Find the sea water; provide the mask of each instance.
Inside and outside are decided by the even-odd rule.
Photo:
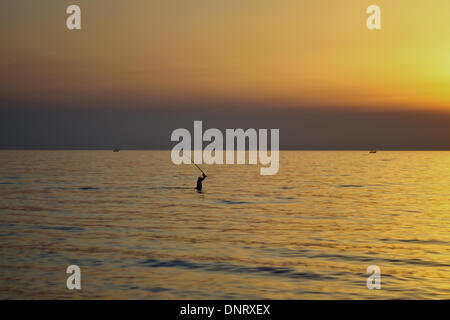
[[[383,151],[373,154],[363,151],[280,151],[280,172],[273,176],[261,176],[256,165],[228,165],[202,166],[209,176],[203,183],[203,193],[196,192],[195,187],[199,171],[192,165],[173,165],[168,151],[0,151],[0,298],[134,299],[323,299],[450,298],[450,152]],[[379,266],[381,271],[381,290],[368,290],[366,269],[372,265]],[[67,290],[68,265],[78,265],[81,271],[81,290]]]

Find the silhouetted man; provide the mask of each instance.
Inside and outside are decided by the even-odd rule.
[[[202,191],[202,184],[203,180],[207,177],[203,172],[203,177],[198,177],[197,184],[196,188],[198,192]]]

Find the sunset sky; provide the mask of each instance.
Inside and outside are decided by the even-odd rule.
[[[158,0],[35,1],[15,0],[0,3],[0,72],[0,109],[15,107],[40,108],[53,105],[59,108],[111,106],[124,109],[137,107],[151,109],[157,104],[170,105],[182,110],[188,106],[213,103],[215,108],[240,107],[304,110],[369,110],[435,112],[450,113],[450,2],[446,0],[344,0],[340,1],[318,0],[311,1],[289,0]],[[82,11],[82,31],[66,30],[66,7],[71,4],[79,4]],[[372,32],[366,28],[366,9],[371,3],[381,6],[382,30]]]

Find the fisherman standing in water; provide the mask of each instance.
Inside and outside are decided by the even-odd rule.
[[[201,192],[202,190],[202,184],[203,180],[207,177],[204,172],[202,177],[198,177],[197,184],[196,188],[198,192]]]

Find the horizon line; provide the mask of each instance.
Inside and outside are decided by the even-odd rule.
[[[120,151],[172,151],[172,149],[155,149],[147,148],[149,149],[135,148],[126,148],[122,149],[118,148],[1,148],[0,146],[0,151],[114,151],[114,149],[118,149]],[[369,148],[365,149],[359,148],[354,148],[318,149],[280,149],[277,151],[369,151],[373,150],[380,151],[450,151],[450,146],[445,148],[406,148],[402,149],[392,148],[385,149],[381,148]],[[244,151],[248,152],[249,150],[231,150],[234,151]],[[225,152],[228,150],[224,149],[221,151]],[[196,150],[199,151],[205,151],[203,150]],[[260,151],[258,150],[251,150],[254,151]],[[190,151],[196,151],[195,149]]]

